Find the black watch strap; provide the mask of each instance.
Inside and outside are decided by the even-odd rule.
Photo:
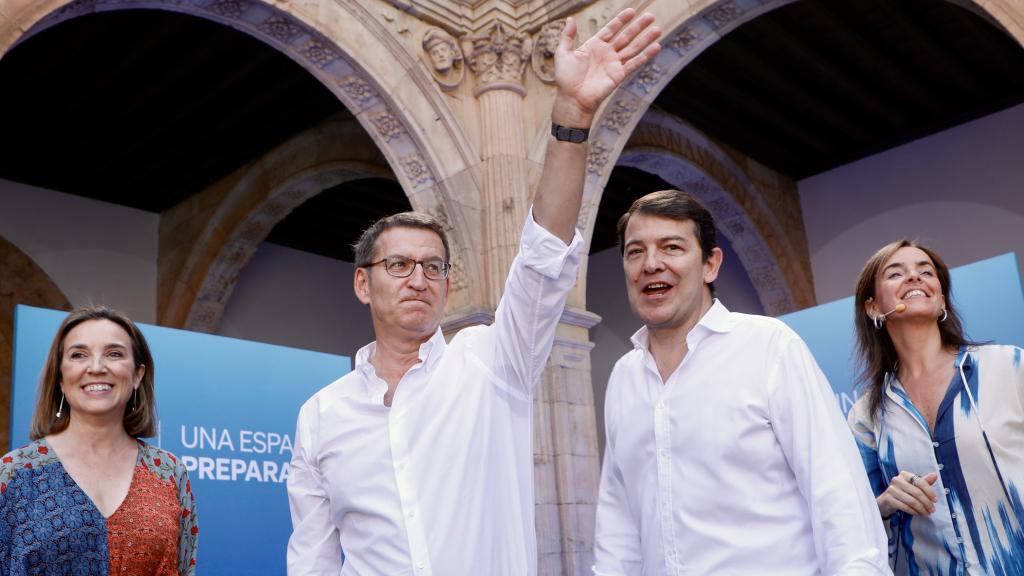
[[[589,134],[589,128],[585,129],[567,127],[552,122],[551,133],[557,140],[574,143],[581,143],[587,141]]]

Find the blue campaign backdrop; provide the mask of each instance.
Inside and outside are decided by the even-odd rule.
[[[1015,254],[1010,253],[951,269],[952,299],[962,317],[968,337],[976,341],[1019,345],[1024,345],[1024,292],[1021,285],[1020,274]],[[798,333],[805,341],[832,385],[844,414],[848,412],[858,397],[854,388],[858,373],[855,348],[854,309],[853,296],[779,317]]]
[[[196,498],[200,529],[197,571],[198,575],[285,574],[285,553],[291,526],[285,484],[297,413],[303,402],[317,390],[351,370],[350,358],[161,327],[139,324],[154,354],[156,393],[160,422],[158,437],[149,440],[185,461]],[[15,314],[14,368],[12,391],[11,447],[27,444],[37,385],[49,346],[66,312],[18,305]]]

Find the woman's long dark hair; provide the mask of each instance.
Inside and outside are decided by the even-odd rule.
[[[910,247],[920,249],[929,257],[934,265],[945,301],[947,318],[938,324],[942,345],[951,349],[974,343],[965,338],[960,317],[951,298],[951,280],[948,267],[934,251],[913,240],[902,239],[891,243],[881,248],[868,260],[860,274],[856,287],[854,308],[858,355],[862,370],[859,379],[863,394],[868,395],[871,418],[875,418],[882,404],[886,373],[893,371],[898,359],[897,353],[887,328],[876,329],[873,322],[864,309],[865,302],[875,297],[875,285],[878,275],[889,258],[901,248]]]

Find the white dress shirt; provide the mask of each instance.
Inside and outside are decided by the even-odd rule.
[[[533,575],[537,564],[533,488],[532,394],[548,356],[567,295],[575,282],[581,241],[578,231],[570,247],[535,223],[530,215],[493,324],[463,329],[447,345],[440,330],[419,348],[420,361],[400,379],[390,409],[382,403],[387,386],[369,362],[376,344],[371,343],[357,352],[355,370],[319,391],[300,410],[288,485],[293,528],[288,548],[288,575],[416,575]]]
[[[766,317],[731,313],[717,300],[686,338],[688,353],[664,384],[649,349],[646,327],[633,336],[634,349],[618,361],[609,379],[605,409],[607,440],[598,502],[594,573],[601,575],[778,575],[889,574],[885,531],[859,456],[830,387],[803,341],[780,321]]]

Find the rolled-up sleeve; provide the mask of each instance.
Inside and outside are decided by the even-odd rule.
[[[504,292],[495,314],[495,362],[492,369],[502,381],[523,393],[531,394],[546,364],[568,294],[575,282],[583,240],[577,229],[569,246],[534,221],[531,209],[524,226],[518,254],[511,265]]]

